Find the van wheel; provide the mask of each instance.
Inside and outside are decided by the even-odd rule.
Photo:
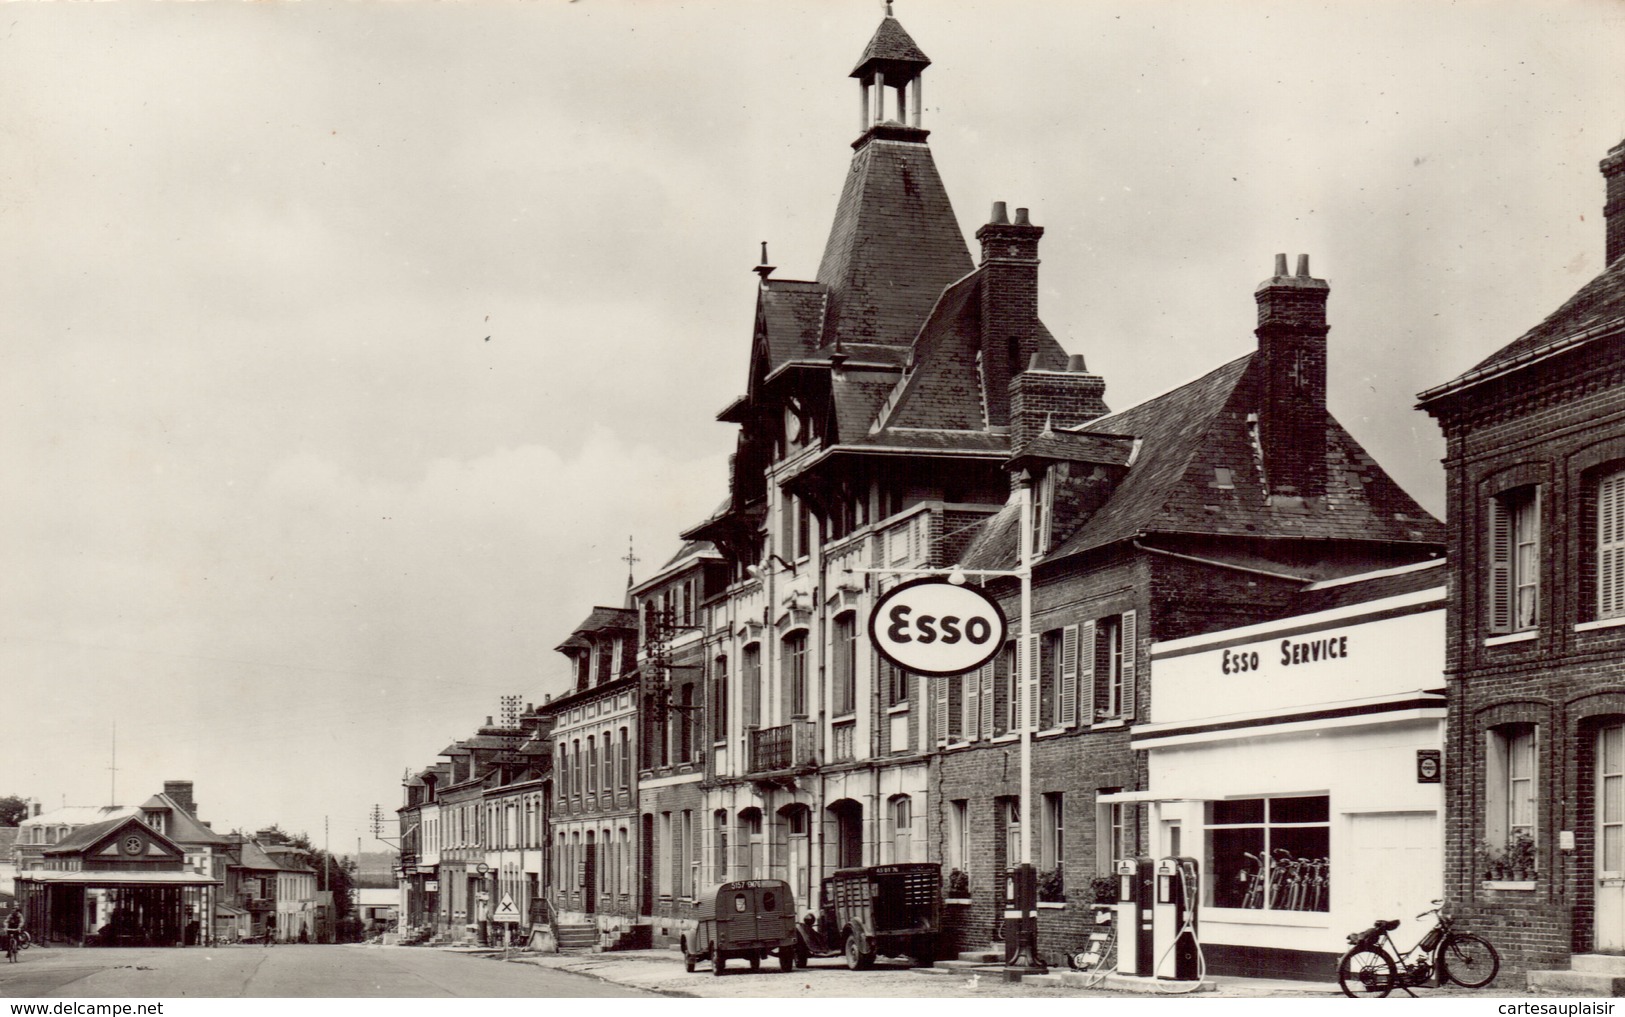
[[[848,934],[845,946],[845,958],[848,968],[855,971],[869,968],[873,963],[875,956],[873,952],[864,953],[862,949],[862,940],[859,932],[853,931]]]
[[[792,971],[796,965],[798,950],[796,946],[782,946],[778,952],[778,957],[780,970],[786,972]]]
[[[759,951],[751,955],[749,959],[750,969],[754,972],[760,970],[761,962],[761,955]]]
[[[809,955],[804,946],[799,941],[794,948],[794,965],[799,968],[806,968],[808,965]]]
[[[725,960],[721,953],[719,946],[713,944],[710,955],[714,976],[721,976],[724,970]]]

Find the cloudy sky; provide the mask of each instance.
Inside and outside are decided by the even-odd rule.
[[[620,601],[630,534],[643,578],[723,496],[732,435],[713,415],[743,388],[760,240],[785,278],[813,276],[858,126],[857,84],[846,77],[882,13],[881,2],[538,0],[533,2],[9,4],[0,9],[0,545],[0,791],[73,804],[105,804],[115,722],[118,800],[134,803],[170,779],[195,779],[203,816],[222,828],[280,823],[352,850],[372,804],[398,805],[400,776],[495,711],[504,692],[538,700],[564,683],[557,645],[593,604]],[[1615,2],[902,2],[896,14],[934,61],[923,90],[933,153],[968,237],[996,198],[1029,207],[1044,236],[1041,312],[1058,339],[1107,378],[1109,403],[1127,407],[1249,349],[1255,287],[1279,252],[1306,253],[1332,287],[1331,408],[1426,506],[1441,511],[1440,439],[1413,394],[1453,376],[1538,321],[1603,266],[1601,156],[1625,134],[1625,6]]]

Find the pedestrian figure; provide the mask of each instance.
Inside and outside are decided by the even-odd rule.
[[[265,926],[265,946],[269,947],[273,945],[275,939],[276,925],[276,917],[274,912],[267,914]]]

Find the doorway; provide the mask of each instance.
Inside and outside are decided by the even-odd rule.
[[[1598,731],[1595,753],[1596,764],[1595,901],[1594,950],[1611,952],[1625,951],[1625,723],[1615,722],[1603,727]]]
[[[597,893],[597,846],[594,832],[588,831],[586,835],[584,863],[582,878],[583,910],[589,914],[596,913]]]
[[[843,799],[829,805],[827,810],[834,822],[835,830],[834,844],[835,850],[835,867],[840,868],[857,867],[862,865],[863,817],[863,806],[853,799]]]

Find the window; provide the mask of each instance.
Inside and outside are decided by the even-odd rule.
[[[1329,799],[1324,795],[1215,801],[1207,803],[1207,895],[1209,904],[1217,907],[1324,912],[1329,910],[1330,865],[1329,852]]]
[[[741,810],[738,816],[743,853],[741,859],[741,871],[737,878],[761,878],[763,874],[764,851],[763,830],[763,818],[760,809],[753,807]]]
[[[760,728],[761,659],[760,644],[753,643],[743,648],[741,674],[744,716],[743,725],[750,728]]]
[[[1625,470],[1600,477],[1596,485],[1596,529],[1595,533],[1597,588],[1596,618],[1601,619],[1625,617]]]
[[[1135,831],[1133,823],[1132,806],[1120,803],[1097,804],[1096,828],[1097,832],[1096,853],[1096,872],[1111,873],[1113,864],[1117,859],[1134,857],[1136,853]],[[1096,793],[1103,794],[1116,793],[1120,788],[1102,788]]]
[[[673,869],[672,858],[674,853],[672,812],[661,812],[659,819],[659,836],[658,847],[662,850],[656,854],[657,891],[660,896],[670,897],[672,893]]]
[[[952,871],[957,870],[966,874],[961,891],[968,892],[968,875],[970,851],[969,842],[968,801],[964,799],[951,800],[947,818],[947,838],[945,846],[949,870],[949,896],[958,896],[953,885]]]
[[[1004,829],[1004,844],[1005,848],[1004,869],[1012,868],[1021,860],[1020,798],[1012,796],[996,799],[999,817]]]
[[[787,636],[783,642],[783,662],[784,680],[788,687],[788,696],[791,715],[795,717],[805,717],[807,712],[806,631],[802,630]]]
[[[693,834],[693,814],[691,810],[683,810],[681,814],[681,827],[682,845],[679,854],[682,864],[680,875],[682,882],[680,892],[682,896],[692,898],[696,892],[698,872],[697,852]]]
[[[1233,471],[1229,468],[1225,467],[1214,467],[1214,478],[1213,487],[1220,489],[1234,489]]]
[[[717,810],[714,814],[713,855],[713,882],[724,882],[728,880],[729,866],[729,857],[728,818],[726,810]]]
[[[883,661],[881,667],[886,706],[906,705],[910,697],[910,673],[899,668],[887,661]]]
[[[912,862],[912,799],[906,795],[897,795],[889,800],[889,815],[891,827],[891,837],[892,863]]]
[[[1062,651],[1062,632],[1058,629],[1043,633],[1040,639],[1039,668],[1039,728],[1057,727],[1061,724],[1057,697]]]
[[[719,655],[713,663],[712,682],[712,740],[720,742],[726,738],[728,729],[728,681],[727,658]]]
[[[1004,697],[1004,708],[995,710],[995,735],[1001,735],[1018,727],[1015,722],[1017,706],[1019,702],[1016,685],[1017,677],[1017,657],[1015,643],[1011,641],[1006,643],[1005,647],[995,660],[995,686],[998,694]]]
[[[1539,621],[1539,562],[1538,489],[1532,484],[1497,495],[1489,500],[1489,627],[1492,632],[1501,633],[1533,629]]]
[[[1052,482],[1049,471],[1045,470],[1034,482],[1032,488],[1033,505],[1031,518],[1032,530],[1032,552],[1036,555],[1044,554],[1048,549],[1048,539],[1050,526]]]
[[[598,775],[598,758],[596,744],[596,739],[592,736],[588,736],[587,743],[586,790],[587,794],[595,794],[597,789]]]
[[[834,621],[832,655],[832,685],[833,711],[835,716],[844,716],[856,710],[856,673],[857,633],[856,616],[854,612],[848,612],[838,616]]]
[[[602,776],[601,785],[605,793],[613,793],[616,786],[615,781],[614,768],[615,758],[613,746],[612,734],[606,730],[603,737]]]
[[[582,791],[582,780],[581,749],[580,740],[572,740],[572,749],[570,770],[572,781],[572,795],[580,798]]]
[[[632,776],[631,759],[631,749],[628,728],[622,726],[619,730],[620,762],[619,767],[620,786],[623,790],[630,788]]]
[[[681,687],[679,707],[677,711],[678,736],[677,741],[677,763],[691,763],[694,758],[695,727],[694,722],[695,688],[693,683],[687,683]]]
[[[1485,845],[1491,851],[1503,850],[1521,840],[1536,841],[1536,795],[1537,791],[1536,730],[1533,724],[1516,723],[1499,726],[1489,731],[1486,758],[1486,796]]]
[[[1098,720],[1132,717],[1134,707],[1137,640],[1136,612],[1130,611],[1100,619],[1093,624],[1093,654],[1094,718]],[[1090,626],[1084,626],[1086,636]]]
[[[1042,830],[1038,866],[1041,872],[1059,871],[1064,863],[1064,795],[1060,792],[1047,792],[1042,795]]]

